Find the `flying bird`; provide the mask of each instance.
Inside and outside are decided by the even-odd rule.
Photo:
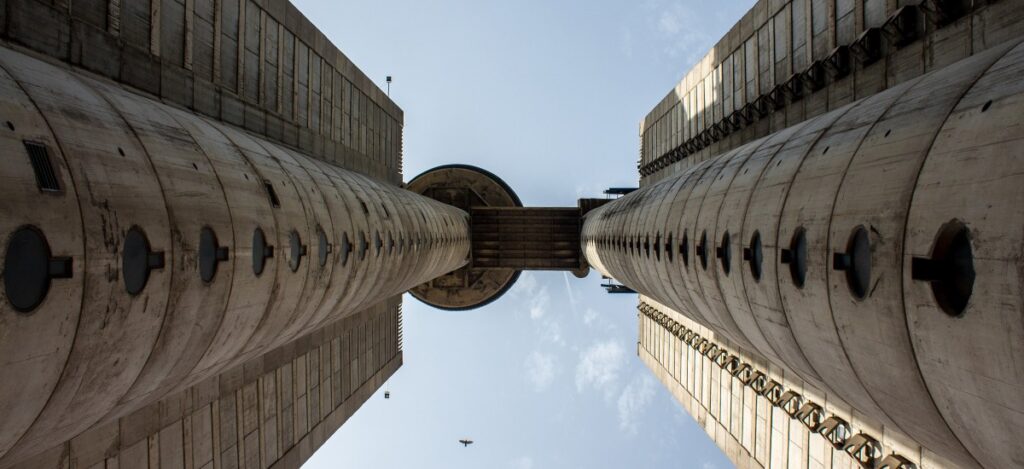
[[[472,441],[474,440],[469,439],[460,439],[459,442],[465,446],[463,447],[467,447],[474,442]]]

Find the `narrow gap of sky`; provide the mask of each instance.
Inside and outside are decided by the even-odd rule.
[[[293,0],[297,7],[366,74],[383,88],[385,75],[394,76],[390,95],[405,112],[404,163],[406,180],[436,165],[459,163],[478,165],[504,178],[528,206],[574,206],[578,197],[598,197],[607,186],[637,186],[638,124],[643,117],[755,2],[751,0],[709,2],[692,0],[589,1],[395,0]],[[393,396],[385,401],[382,388],[306,463],[308,468],[366,467],[383,468],[507,467],[511,468],[730,467],[729,461],[636,357],[637,325],[635,295],[605,295],[596,272],[583,280],[561,273],[526,273],[507,296],[477,311],[442,312],[405,297],[405,363],[385,386]],[[465,436],[477,442],[465,449],[456,441]]]

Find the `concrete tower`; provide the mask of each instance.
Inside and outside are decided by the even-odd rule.
[[[1024,467],[1024,300],[1022,295],[1024,203],[1024,83],[1024,2],[761,0],[642,122],[641,188],[586,215],[582,248],[590,265],[640,293],[638,354],[738,467],[803,468]]]
[[[470,251],[468,214],[396,186],[401,180],[401,111],[287,2],[142,0],[57,2],[21,0],[4,3],[0,23],[0,142],[4,156],[0,178],[0,467],[233,468],[298,467],[402,364],[400,293],[466,264]]]
[[[6,0],[0,4],[0,260],[0,467],[289,468],[300,466],[401,364],[401,299],[404,291],[440,309],[482,307],[507,292],[522,270],[564,270],[583,277],[591,266],[640,294],[638,354],[740,468],[807,468],[1022,467],[1024,424],[1024,236],[1024,123],[1024,0],[761,0],[641,123],[641,188],[615,201],[583,199],[574,207],[526,207],[501,178],[465,164],[437,167],[401,186],[402,111],[285,0]]]

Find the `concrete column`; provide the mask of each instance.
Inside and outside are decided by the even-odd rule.
[[[7,49],[0,49],[0,107],[5,115],[0,140],[8,157],[0,168],[0,255],[4,284],[0,297],[0,361],[5,379],[0,385],[0,466],[4,467],[167,395],[258,356],[339,319],[462,266],[469,255],[468,216],[463,211],[343,169],[246,132]]]
[[[840,399],[883,429],[898,431],[960,467],[1012,467],[1024,459],[1024,450],[1012,440],[1024,429],[1024,307],[1020,259],[1024,170],[1019,115],[1024,109],[1024,48],[1018,39],[697,164],[680,175],[652,184],[587,214],[581,245],[589,263],[600,271],[686,315],[743,348],[795,373],[808,383]]]

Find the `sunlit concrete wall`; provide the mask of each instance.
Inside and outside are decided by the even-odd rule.
[[[865,463],[872,467],[885,461],[889,469],[899,469],[899,463],[911,463],[924,468],[951,467],[949,462],[925,450],[901,433],[872,428],[847,404],[805,383],[802,379],[748,353],[703,326],[648,298],[643,298],[640,304],[638,354],[643,362],[738,468],[855,469]]]
[[[679,312],[748,353],[783,368],[833,400],[846,403],[874,433],[903,434],[926,450],[960,467],[1015,467],[1024,459],[1015,435],[1024,434],[1024,308],[1021,291],[1024,167],[1019,116],[1024,109],[1024,47],[1017,39],[738,147],[588,213],[583,230],[583,248],[591,266]]]
[[[1024,34],[1024,2],[1015,0],[759,0],[645,117],[640,125],[641,153],[638,163],[644,185],[682,172],[688,167],[746,143],[915,78]]]

